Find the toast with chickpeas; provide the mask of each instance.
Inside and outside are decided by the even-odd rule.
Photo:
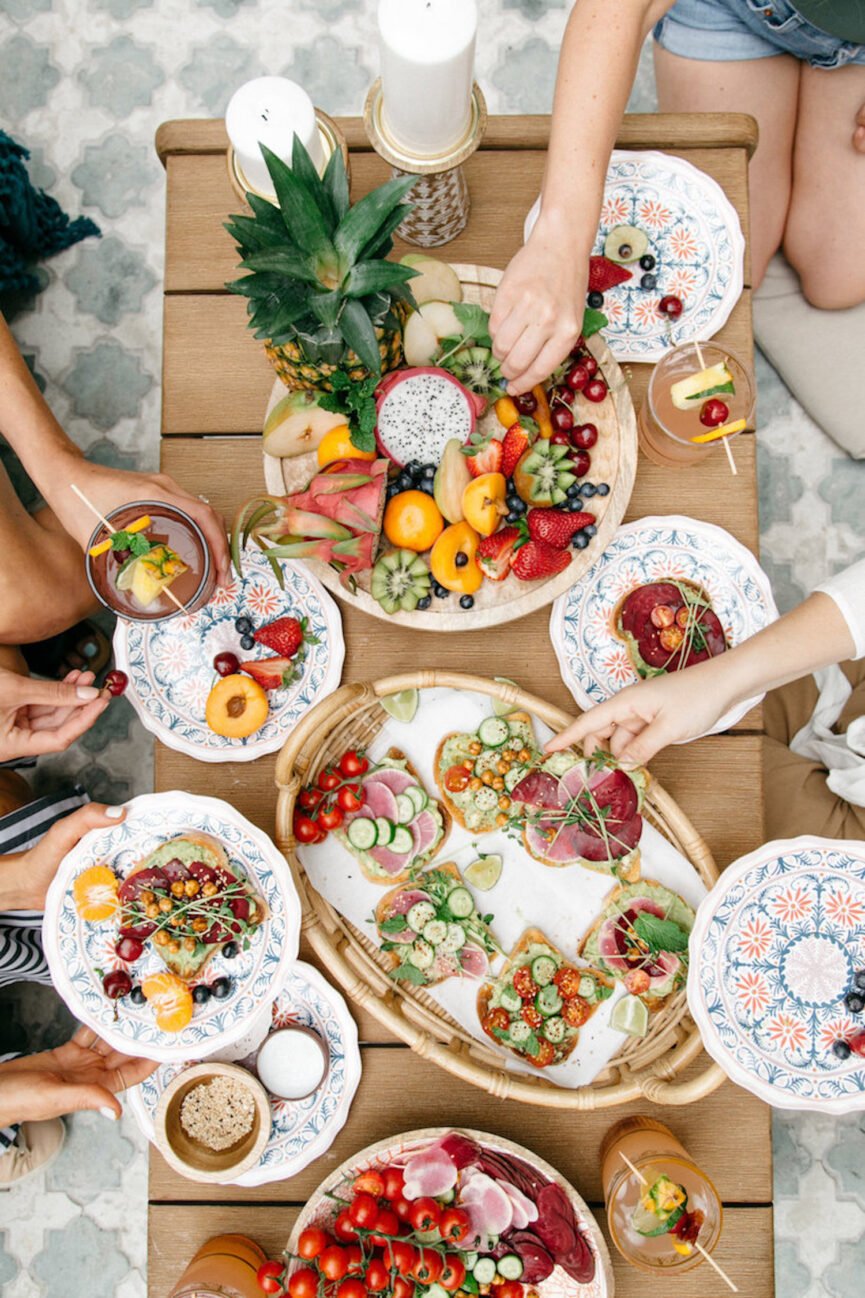
[[[480,834],[491,832],[507,825],[512,815],[512,790],[541,758],[530,715],[526,712],[516,711],[503,716],[494,715],[484,718],[474,732],[452,732],[443,738],[437,748],[434,767],[435,777],[445,803],[454,819],[471,833]]]

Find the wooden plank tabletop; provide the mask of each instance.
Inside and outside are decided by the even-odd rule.
[[[729,1209],[718,1256],[752,1298],[770,1298],[773,1286],[769,1108],[730,1083],[697,1105],[674,1110],[645,1105],[567,1116],[557,1123],[543,1110],[491,1097],[444,1074],[393,1040],[370,1014],[356,1012],[365,1072],[347,1124],[326,1156],[294,1178],[252,1190],[197,1185],[175,1175],[154,1150],[150,1162],[149,1293],[163,1298],[198,1244],[222,1230],[244,1231],[275,1252],[283,1245],[298,1209],[331,1166],[372,1141],[415,1126],[454,1123],[495,1131],[538,1151],[574,1183],[591,1205],[600,1204],[598,1150],[603,1134],[618,1117],[640,1110],[667,1120],[715,1180]],[[158,132],[157,147],[168,173],[166,249],[162,468],[230,516],[243,499],[264,487],[259,434],[273,375],[262,350],[246,330],[244,303],[224,291],[224,282],[236,275],[234,250],[221,224],[241,204],[228,183],[223,122],[167,122]],[[547,611],[508,626],[507,638],[471,633],[446,635],[392,628],[341,605],[347,653],[345,681],[422,666],[507,675],[561,707],[574,710],[549,644]],[[704,834],[721,868],[762,841],[761,710],[754,709],[733,733],[662,753],[651,769]],[[492,118],[483,146],[466,168],[474,205],[467,230],[442,252],[451,259],[503,267],[522,241],[522,220],[538,192],[549,128],[548,117]],[[628,517],[679,512],[720,524],[756,552],[758,540],[755,438],[741,438],[735,448],[741,475],[733,481],[720,455],[698,470],[670,473],[641,458]],[[753,120],[740,115],[660,116],[626,117],[618,142],[621,148],[664,148],[693,162],[721,183],[748,229],[747,162],[757,140]],[[216,793],[269,833],[274,829],[273,757],[248,764],[203,765],[157,745],[156,788]],[[388,169],[368,146],[359,118],[341,120],[352,152],[353,198],[385,179]],[[752,354],[749,272],[746,262],[746,291],[719,337],[732,349]],[[628,1267],[613,1253],[617,1292],[623,1298],[662,1293],[662,1285]],[[728,1291],[705,1266],[676,1282],[681,1298],[710,1298]],[[642,393],[648,367],[627,369],[636,401]]]

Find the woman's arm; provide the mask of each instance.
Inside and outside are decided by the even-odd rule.
[[[43,910],[49,887],[63,859],[89,830],[115,825],[125,817],[127,811],[122,807],[112,807],[90,802],[53,824],[36,845],[22,852],[0,856],[0,912],[12,912],[26,910]]]
[[[564,358],[581,332],[590,252],[597,229],[608,162],[631,89],[644,39],[656,21],[670,8],[673,0],[576,0],[569,18],[561,49],[540,215],[528,241],[512,260],[499,287],[490,322],[495,351],[513,394],[525,391],[548,376]]]

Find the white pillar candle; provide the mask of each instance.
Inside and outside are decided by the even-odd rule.
[[[381,61],[383,124],[395,143],[409,152],[426,158],[449,151],[466,136],[470,122],[477,15],[476,0],[380,0],[378,14]]]
[[[244,84],[233,95],[226,110],[225,123],[240,170],[251,188],[265,195],[274,195],[274,190],[260,147],[262,143],[290,165],[293,140],[295,134],[305,146],[316,168],[321,172],[325,161],[313,103],[302,87],[286,78],[269,76],[255,79]]]

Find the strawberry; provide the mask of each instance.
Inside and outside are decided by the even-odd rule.
[[[567,513],[555,508],[543,507],[530,509],[527,515],[528,530],[532,539],[562,550],[567,548],[573,536],[584,527],[595,522],[595,516],[588,512]]]
[[[588,288],[589,292],[595,291],[602,293],[632,278],[632,272],[625,267],[603,256],[591,256],[590,261]]]
[[[292,658],[304,642],[317,643],[317,638],[309,634],[306,618],[298,619],[292,616],[284,616],[262,627],[254,633],[254,640],[281,656]]]
[[[492,581],[502,581],[508,576],[515,545],[523,534],[523,529],[516,526],[508,526],[480,540],[477,551],[477,561],[484,575]]]
[[[500,471],[503,457],[503,443],[496,438],[473,433],[469,445],[462,448],[462,452],[466,455],[469,469],[472,476],[477,477],[487,473]]]
[[[512,475],[517,463],[533,439],[523,424],[519,422],[513,425],[507,430],[502,443],[503,451],[500,470],[507,478]]]
[[[550,577],[564,570],[570,562],[569,552],[554,547],[542,541],[530,540],[516,551],[511,562],[512,572],[522,581],[532,581]]]
[[[251,676],[265,690],[277,689],[291,683],[295,675],[297,665],[287,657],[277,657],[255,661],[241,662],[240,670]]]

